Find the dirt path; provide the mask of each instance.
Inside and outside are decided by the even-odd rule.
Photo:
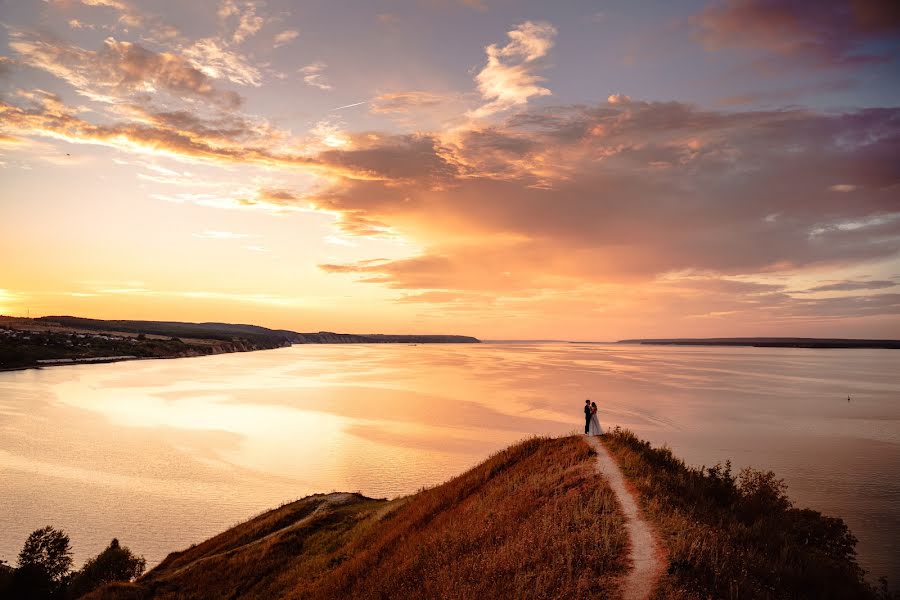
[[[650,598],[663,568],[661,546],[654,531],[640,513],[634,494],[626,484],[622,473],[618,465],[608,452],[599,439],[593,436],[586,436],[586,440],[597,452],[597,470],[606,478],[622,509],[626,522],[626,529],[630,542],[629,557],[632,563],[632,568],[627,574],[623,583],[623,600],[644,600]]]

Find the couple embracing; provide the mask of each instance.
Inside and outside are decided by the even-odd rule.
[[[585,401],[584,411],[585,417],[585,426],[584,430],[585,434],[594,435],[602,435],[602,431],[600,427],[599,420],[597,414],[597,407],[596,403],[592,402],[589,399]]]

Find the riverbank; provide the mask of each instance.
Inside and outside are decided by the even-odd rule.
[[[274,330],[253,325],[119,320],[111,321],[65,316],[30,319],[0,316],[0,371],[6,371],[69,364],[108,362],[154,358],[182,358],[288,347],[294,344],[423,343],[480,343],[476,337],[451,335],[432,335],[346,334],[329,332],[301,333],[285,330]]]
[[[55,322],[36,319],[17,319],[2,317],[0,321],[0,370],[13,370],[49,367],[70,364],[113,362],[153,358],[183,358],[235,352],[244,352],[290,346],[288,342],[275,338],[233,338],[229,339],[209,338],[185,338],[133,331],[120,331],[108,329],[95,330],[68,326]]]
[[[113,584],[89,597],[111,599],[230,597],[255,598],[583,597],[700,599],[709,597],[878,598],[894,597],[867,584],[854,556],[855,539],[841,520],[791,506],[781,482],[770,473],[747,470],[733,477],[727,465],[698,469],[687,467],[666,449],[653,448],[627,431],[616,430],[601,438],[603,455],[622,468],[624,487],[631,490],[662,546],[654,555],[665,565],[637,593],[635,581],[646,583],[647,577],[632,578],[638,556],[647,555],[647,538],[635,536],[612,486],[608,467],[598,469],[598,453],[583,436],[531,439],[497,453],[476,467],[442,485],[394,500],[378,500],[351,493],[317,494],[274,509],[181,552],[175,552],[136,582]]]

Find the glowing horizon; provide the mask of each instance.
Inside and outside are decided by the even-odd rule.
[[[642,6],[610,1],[601,8],[462,1],[398,3],[383,11],[369,3],[339,6],[274,1],[189,3],[112,0],[51,0],[6,6],[0,33],[0,165],[2,169],[0,315],[66,314],[95,318],[243,322],[302,331],[466,334],[488,339],[780,336],[900,338],[900,78],[900,16],[888,4],[872,0],[807,5],[756,0],[702,1]]]

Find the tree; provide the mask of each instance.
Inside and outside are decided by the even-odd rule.
[[[64,590],[67,584],[72,561],[69,537],[62,531],[48,526],[30,533],[18,557],[19,568],[16,570],[13,588],[16,592],[15,597],[28,598],[48,598]]]
[[[77,598],[105,584],[117,581],[130,581],[138,577],[144,572],[146,561],[142,556],[136,556],[126,547],[121,547],[119,541],[114,538],[108,547],[95,557],[88,560],[79,572],[75,573],[70,589],[70,596]]]
[[[63,581],[73,565],[70,546],[70,540],[67,534],[50,526],[36,530],[30,534],[18,556],[19,568],[35,568],[45,573],[53,584],[58,584]]]

